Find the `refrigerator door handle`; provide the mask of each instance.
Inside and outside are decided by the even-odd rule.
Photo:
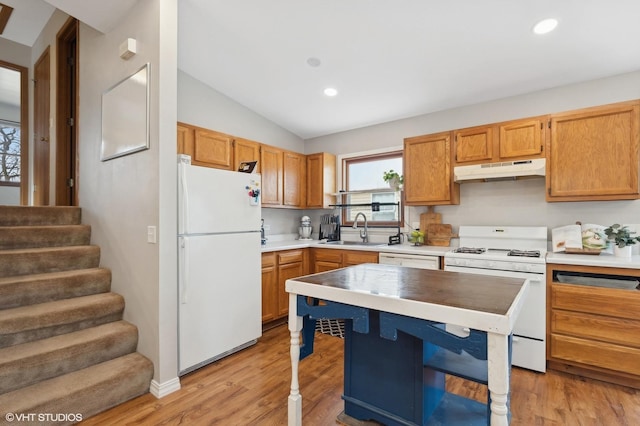
[[[183,229],[180,231],[185,234],[189,232],[189,228],[188,221],[189,217],[188,212],[188,202],[189,196],[188,192],[187,177],[186,168],[187,170],[188,165],[183,162],[179,162],[180,172],[180,182],[182,193],[182,199],[179,208],[182,209],[182,225]]]
[[[180,273],[179,276],[179,295],[181,304],[187,304],[187,284],[189,281],[189,269],[187,266],[187,260],[189,255],[188,244],[185,238],[180,238],[179,268]]]

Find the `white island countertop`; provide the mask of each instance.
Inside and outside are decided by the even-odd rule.
[[[546,261],[549,264],[561,264],[585,266],[591,266],[604,267],[619,268],[640,269],[640,255],[635,255],[628,258],[624,257],[617,257],[608,253],[602,253],[598,255],[567,254],[562,252],[547,252]]]

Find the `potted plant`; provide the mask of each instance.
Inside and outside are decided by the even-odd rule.
[[[627,226],[622,226],[619,224],[613,224],[604,230],[605,233],[610,241],[614,242],[614,255],[622,257],[631,257],[632,244],[633,245],[640,241],[640,237],[632,236],[635,232],[629,230]]]
[[[389,184],[389,186],[397,191],[399,188],[403,183],[403,176],[396,172],[392,169],[388,171],[383,172],[383,180]]]

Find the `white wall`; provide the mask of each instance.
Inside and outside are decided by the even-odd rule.
[[[182,71],[178,69],[178,120],[190,124],[195,125],[266,144],[301,153],[305,152],[304,140],[270,121]],[[265,220],[265,224],[272,228],[265,233],[269,235],[296,233],[303,212],[298,210],[262,208],[262,216]]]
[[[80,28],[80,86],[79,149],[80,161],[79,198],[83,213],[83,222],[92,225],[92,241],[102,248],[101,264],[113,270],[112,290],[124,296],[126,303],[124,318],[139,327],[138,351],[151,359],[155,365],[154,381],[161,384],[177,378],[177,333],[176,222],[175,211],[176,189],[176,133],[177,5],[176,0],[140,0],[114,30],[104,35],[84,24]],[[146,62],[150,62],[150,149],[104,162],[100,162],[101,124],[101,96],[103,91],[136,71]],[[138,53],[127,61],[120,59],[118,46],[128,37],[137,39]],[[147,226],[158,226],[159,244],[147,243]]]
[[[239,137],[297,152],[304,153],[305,149],[304,142],[301,138],[286,130],[196,79],[179,69],[178,74],[178,121],[218,131]]]
[[[306,154],[323,150],[337,154],[344,154],[401,145],[404,138],[414,136],[549,113],[558,112],[640,98],[640,71],[633,73],[547,90],[500,100],[453,109],[316,138],[306,141]],[[580,202],[546,203],[545,198],[545,187],[543,178],[505,182],[477,183],[466,183],[461,185],[461,201],[459,206],[442,206],[435,209],[443,214],[443,222],[453,224],[455,228],[460,225],[496,225],[547,226],[551,228],[580,221],[607,225],[618,222],[627,223],[637,223],[640,212],[640,201]],[[411,226],[427,208],[409,208],[409,215],[405,220]]]

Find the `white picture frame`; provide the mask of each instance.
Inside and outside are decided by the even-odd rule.
[[[144,150],[149,149],[149,94],[150,64],[146,63],[134,73],[103,92],[102,99],[101,161],[105,161]]]

